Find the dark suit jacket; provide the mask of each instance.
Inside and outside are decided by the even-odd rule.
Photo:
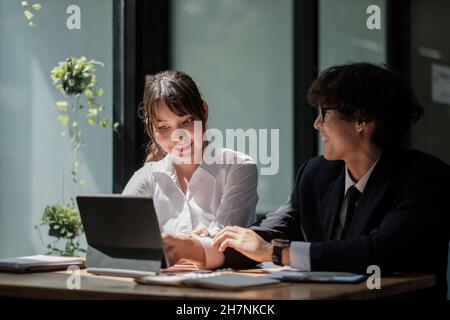
[[[312,243],[310,249],[311,271],[343,271],[359,273],[366,273],[368,265],[378,265],[384,275],[395,272],[432,273],[436,275],[437,285],[432,293],[442,297],[446,295],[447,258],[449,243],[449,228],[448,217],[450,213],[450,167],[435,157],[417,150],[406,150],[394,152],[384,152],[374,169],[358,202],[348,234],[348,240],[336,240],[332,238],[344,195],[345,175],[345,163],[341,161],[327,161],[321,156],[307,161],[299,170],[294,189],[288,201],[277,210],[250,227],[268,241],[275,238],[283,238],[295,241],[307,241]],[[232,267],[248,266],[256,263],[231,249],[226,249],[225,254],[225,266]]]

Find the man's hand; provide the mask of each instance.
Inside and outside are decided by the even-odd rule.
[[[184,234],[172,235],[164,233],[162,235],[162,239],[164,243],[169,261],[171,265],[181,262],[183,260],[187,260],[197,265],[198,268],[202,268],[206,263],[206,259],[205,255],[204,250],[199,240],[195,237],[189,234]]]
[[[235,226],[228,226],[220,231],[214,238],[212,246],[216,248],[221,252],[224,252],[227,247],[231,247],[250,258],[258,262],[271,261],[272,259],[272,245],[263,239],[255,232],[249,229]]]

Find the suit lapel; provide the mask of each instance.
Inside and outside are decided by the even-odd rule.
[[[323,196],[320,200],[320,208],[319,212],[321,216],[322,225],[324,233],[324,240],[330,240],[333,234],[335,223],[341,209],[344,191],[345,177],[345,165],[342,169],[340,174],[337,179],[332,182],[325,191]]]
[[[377,213],[375,211],[381,200],[385,198],[385,194],[390,184],[390,177],[392,176],[393,164],[394,158],[389,154],[383,154],[372,172],[362,195],[357,204],[354,214],[352,223],[348,233],[348,237],[357,237],[365,232],[370,219]]]

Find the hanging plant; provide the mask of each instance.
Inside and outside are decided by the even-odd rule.
[[[71,148],[74,154],[74,161],[71,169],[72,181],[79,186],[80,193],[85,181],[79,173],[82,166],[79,155],[80,150],[84,143],[79,124],[80,118],[84,113],[84,119],[89,125],[104,128],[112,128],[115,133],[119,133],[119,123],[113,123],[111,119],[104,117],[105,106],[97,101],[103,95],[104,90],[98,87],[95,72],[95,66],[103,66],[102,62],[91,59],[70,57],[61,62],[51,70],[50,76],[53,81],[53,85],[68,99],[56,102],[56,107],[59,113],[57,118],[64,128],[61,134],[69,139]],[[46,207],[36,227],[42,241],[41,232],[41,227],[48,226],[48,235],[57,239],[47,245],[48,253],[66,256],[72,256],[80,252],[86,252],[80,246],[78,241],[73,240],[83,233],[80,217],[75,205],[74,197],[70,197],[70,204],[64,205],[57,204]],[[87,107],[80,103],[80,98],[85,95]],[[61,240],[65,241],[64,249],[59,249],[58,244]]]
[[[35,25],[34,19],[37,12],[41,11],[42,7],[43,6],[39,3],[34,3],[30,5],[31,4],[27,1],[21,1],[21,5],[24,9],[24,15],[28,22],[28,26],[32,27],[36,26]]]
[[[79,239],[83,232],[83,228],[79,214],[76,208],[71,205],[66,205],[54,204],[56,205],[47,206],[44,211],[38,223],[35,227],[38,230],[41,241],[43,242],[41,230],[42,227],[48,227],[48,235],[56,239],[47,245],[48,253],[63,256],[74,256],[87,252],[80,244]],[[59,244],[61,240],[66,243],[61,250]]]
[[[96,100],[103,95],[104,91],[102,88],[96,88],[98,83],[95,74],[95,65],[103,66],[102,62],[94,60],[89,60],[85,57],[77,58],[72,57],[63,62],[61,62],[51,70],[51,76],[54,86],[67,97],[71,98],[71,102],[65,101],[57,101],[56,106],[60,113],[57,118],[65,128],[61,135],[70,137],[71,147],[75,154],[75,160],[71,170],[73,182],[80,185],[84,184],[85,180],[80,177],[79,170],[80,164],[79,155],[79,151],[84,142],[81,136],[81,132],[79,128],[79,120],[80,113],[84,111],[85,118],[89,125],[104,128],[112,127],[115,132],[118,133],[119,123],[111,123],[113,121],[102,116],[106,106]],[[84,93],[88,106],[86,109],[80,102],[80,97]]]

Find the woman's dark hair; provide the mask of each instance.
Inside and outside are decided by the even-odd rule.
[[[354,63],[334,66],[323,71],[310,87],[308,94],[308,102],[315,107],[319,106],[338,110],[343,120],[352,121],[374,121],[375,129],[372,138],[372,142],[382,149],[400,148],[405,136],[409,131],[412,123],[418,121],[423,113],[423,108],[419,105],[415,96],[410,87],[404,83],[397,74],[385,68],[368,63]]]
[[[147,146],[147,153],[146,162],[159,160],[163,158],[165,154],[161,147],[156,143],[153,132],[156,120],[155,115],[156,104],[159,100],[163,101],[173,113],[179,116],[191,115],[196,120],[200,120],[205,128],[207,115],[201,95],[197,86],[190,76],[180,71],[164,71],[149,77],[146,82],[143,100],[139,108],[139,117],[143,120],[145,128],[150,140]]]

